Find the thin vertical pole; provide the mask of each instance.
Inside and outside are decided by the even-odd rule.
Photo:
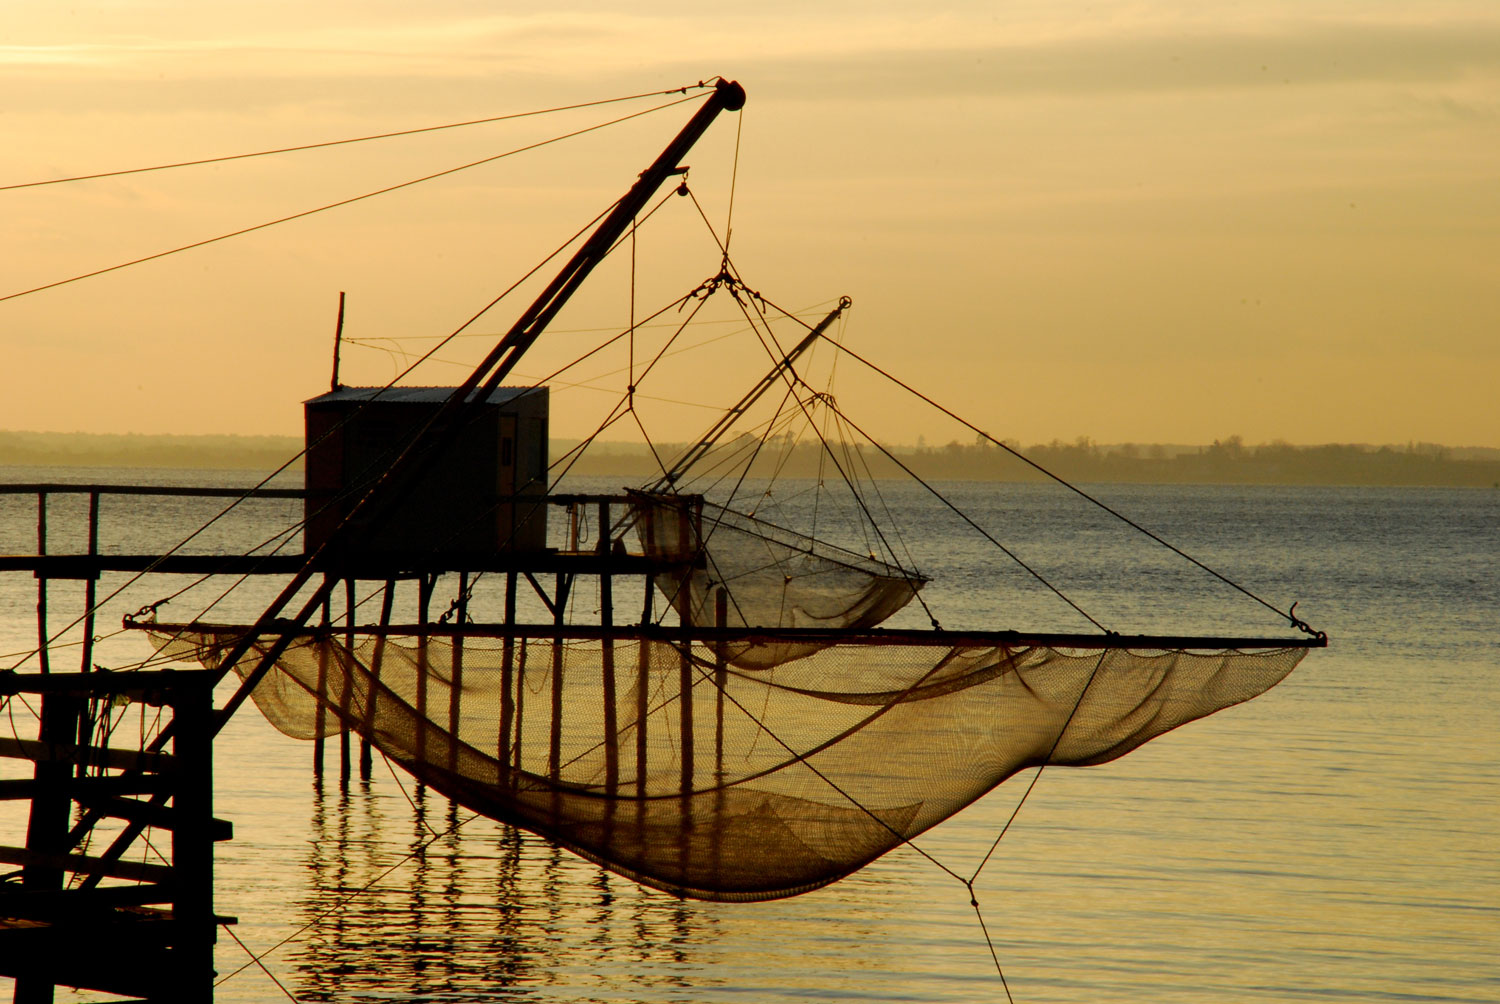
[[[691,638],[686,629],[691,628],[690,604],[688,600],[679,609],[680,624],[684,631],[680,644],[679,667],[680,749],[681,753],[680,786],[683,795],[689,794],[693,786],[694,760],[694,734],[691,650]]]
[[[327,721],[329,650],[331,638],[327,631],[331,622],[331,605],[329,594],[325,591],[323,597],[321,615],[321,625],[325,630],[318,647],[318,672],[316,682],[316,696],[315,729],[313,753],[315,778],[321,779],[324,767],[325,733]],[[328,579],[325,573],[325,584]]]
[[[49,642],[47,608],[47,580],[45,571],[37,571],[37,616],[39,643],[38,654],[41,673],[50,673]],[[38,492],[38,513],[37,517],[38,555],[44,557],[47,553],[47,497],[45,492]]]
[[[98,571],[90,568],[87,573],[88,577],[85,581],[85,589],[82,654],[81,659],[81,672],[90,672],[92,668],[93,642],[97,580]],[[89,494],[88,534],[88,554],[92,557],[98,554],[98,523],[100,494],[92,490]]]
[[[648,703],[650,683],[651,642],[643,636],[640,641],[636,690],[636,754],[637,794],[639,798],[645,798],[648,767],[647,723]],[[654,594],[654,583],[650,575],[645,577],[645,588],[642,617],[642,625],[647,627],[651,623]]]
[[[526,687],[524,679],[527,655],[526,637],[521,637],[515,668],[515,698],[514,727],[515,737],[513,766],[518,771],[523,768],[524,708],[524,700]]]
[[[715,643],[715,673],[716,709],[715,736],[715,776],[716,784],[722,784],[723,776],[724,706],[724,691],[727,681],[727,641],[721,636]],[[715,627],[722,632],[727,628],[727,591],[721,586],[715,590]]]
[[[339,378],[340,364],[340,347],[345,314],[345,291],[340,291],[337,317],[333,356],[332,376],[330,387],[331,393],[340,390],[341,386]]]
[[[557,635],[553,640],[551,692],[551,713],[548,764],[549,776],[556,781],[560,775],[560,756],[563,704],[563,660],[564,650],[563,639]],[[561,627],[564,623],[570,580],[566,573],[558,572],[555,579],[554,608],[554,624]]]
[[[372,648],[370,675],[366,696],[365,725],[361,741],[360,766],[361,779],[367,781],[371,779],[372,767],[372,752],[369,737],[374,734],[380,681],[386,637],[383,631],[376,635]],[[396,580],[387,578],[384,586],[379,625],[382,629],[389,628],[392,616]]]
[[[449,770],[456,770],[461,703],[464,640],[462,633],[457,633],[453,636],[451,648],[451,668],[448,719],[449,745],[448,766]],[[460,571],[459,579],[456,616],[460,632],[467,620],[468,572]]]
[[[605,747],[605,769],[606,791],[612,798],[618,784],[618,727],[616,701],[616,679],[614,657],[614,642],[608,631],[613,627],[612,572],[606,564],[601,570],[599,578],[601,626],[605,629],[602,645],[603,728]],[[608,562],[610,542],[609,503],[601,500],[599,507],[600,538],[597,551],[602,562]]]
[[[724,720],[725,688],[727,681],[727,641],[722,635],[714,642],[715,670],[715,726],[714,821],[712,826],[711,863],[714,876],[718,877],[722,858],[722,836],[725,805],[724,770]],[[715,591],[714,615],[716,628],[722,633],[727,626],[727,591],[721,584]]]
[[[344,578],[346,607],[345,614],[344,659],[341,663],[341,673],[339,697],[340,720],[340,779],[341,787],[347,788],[351,773],[350,729],[349,725],[353,678],[350,668],[354,657],[354,628],[356,612],[355,582],[353,578]]]
[[[681,730],[681,790],[685,796],[692,791],[694,761],[693,674],[691,659],[692,642],[688,631],[692,626],[694,599],[691,580],[692,568],[685,570],[683,585],[679,592],[679,622],[684,631],[681,643],[679,666],[679,694]],[[690,542],[694,567],[702,550],[701,523],[701,501],[681,510],[681,536]]]
[[[502,643],[501,701],[497,759],[502,766],[499,780],[503,782],[508,772],[504,769],[512,763],[511,748],[511,735],[514,713],[513,674],[514,638],[507,630]],[[513,571],[506,574],[503,621],[507,629],[514,626],[517,574]]]
[[[99,572],[94,568],[90,568],[85,572],[83,632],[80,672],[89,673],[92,667],[97,579]],[[91,490],[89,497],[87,552],[91,557],[98,553],[98,525],[99,493]],[[90,713],[91,705],[86,701],[80,709],[77,743],[81,746],[90,746],[95,722]],[[87,765],[80,763],[75,773],[80,777],[85,777],[90,769]]]
[[[429,715],[427,707],[428,661],[428,641],[425,631],[418,634],[417,655],[416,705],[416,758],[425,762],[427,758],[427,727],[429,723]],[[419,599],[418,624],[424,628],[428,623],[431,596],[436,584],[437,573],[430,575],[423,573],[418,577]]]

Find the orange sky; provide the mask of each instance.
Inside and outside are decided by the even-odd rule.
[[[997,435],[1028,442],[1089,436],[1099,441],[1406,442],[1500,445],[1500,10],[1491,3],[968,3],[914,11],[913,4],[761,4],[712,13],[668,4],[574,4],[531,15],[498,14],[486,3],[51,3],[9,0],[0,55],[0,185],[382,132],[677,86],[720,72],[746,85],[731,252],[749,284],[780,305],[815,312],[845,293],[856,303],[841,337]],[[394,371],[387,345],[419,350],[458,325],[623,190],[691,112],[689,106],[239,239],[0,303],[0,429],[103,432],[299,433],[301,400],[326,389],[336,295],[349,293],[345,382],[384,382]],[[0,296],[318,206],[600,121],[617,112],[597,110],[228,164],[0,192],[6,221]],[[650,391],[661,438],[687,438],[758,376],[766,356],[741,336],[675,357]],[[673,200],[638,242],[637,310],[664,303],[717,271],[718,256],[688,200]],[[834,393],[871,433],[900,442],[973,438],[840,363]],[[577,328],[622,328],[629,316],[629,259],[621,255],[521,368],[537,378],[591,343]],[[725,115],[691,158],[690,183],[716,227],[725,219],[738,119]],[[593,388],[554,387],[553,434],[586,435],[612,401],[620,355],[583,371]],[[412,382],[452,383],[485,340],[467,338]],[[524,303],[489,313],[473,330],[494,335]]]

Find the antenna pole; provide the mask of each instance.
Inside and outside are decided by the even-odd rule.
[[[333,355],[333,364],[330,391],[335,392],[342,388],[339,379],[340,359],[340,346],[345,314],[345,292],[340,290]]]

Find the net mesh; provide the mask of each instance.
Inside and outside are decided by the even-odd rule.
[[[645,554],[660,563],[678,563],[682,570],[655,574],[656,586],[688,623],[702,627],[761,628],[826,628],[858,630],[879,624],[911,601],[926,580],[920,575],[708,502],[697,496],[636,494],[636,524]],[[743,668],[767,668],[818,651],[821,642],[760,641],[735,643],[728,652],[729,662]]]
[[[843,877],[953,814],[1028,765],[1099,765],[1177,726],[1255,696],[1284,679],[1306,652],[1302,649],[1205,653],[838,643],[766,671],[745,671],[730,664],[723,646],[634,638],[600,641],[400,636],[362,637],[351,646],[339,636],[315,633],[295,640],[252,694],[268,720],[288,736],[309,738],[351,728],[431,787],[475,811],[538,833],[628,878],[684,897],[738,901],[780,898],[815,889]],[[165,655],[217,667],[236,635],[208,631],[153,635]],[[249,672],[271,641],[265,638],[234,669]]]

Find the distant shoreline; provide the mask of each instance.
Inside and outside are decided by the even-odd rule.
[[[1081,482],[1500,487],[1500,448],[1450,447],[1435,444],[1295,446],[1283,443],[1247,446],[1237,436],[1205,446],[1101,444],[1086,440],[1014,448],[1028,459],[1067,480]],[[55,467],[172,468],[272,471],[286,463],[303,446],[300,438],[288,436],[226,436],[70,434],[0,431],[0,466]],[[902,464],[925,478],[949,480],[1040,481],[1045,477],[1006,451],[989,444],[953,442],[942,446],[889,446],[890,457],[867,445],[858,454],[868,477],[903,478]],[[649,450],[641,444],[600,443],[571,468],[572,474],[644,480],[659,472]],[[752,474],[818,477],[820,451],[814,444],[773,441],[764,448]],[[577,441],[553,440],[550,455],[561,457]],[[657,450],[674,457],[681,445],[657,444]]]

